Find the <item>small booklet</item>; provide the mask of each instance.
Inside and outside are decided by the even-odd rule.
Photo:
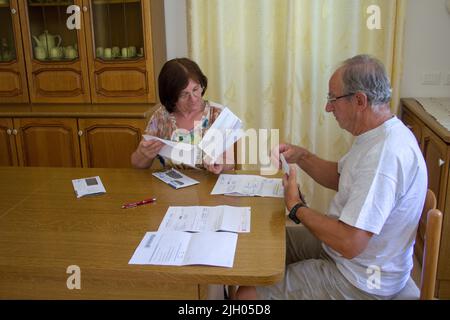
[[[154,172],[153,175],[157,178],[161,180],[169,185],[174,188],[177,189],[194,185],[199,183],[200,182],[194,179],[193,179],[174,169],[170,169],[170,170],[162,172]]]
[[[168,231],[166,232],[147,232],[137,248],[128,264],[149,265],[170,265],[174,266],[191,265],[208,265],[226,267],[233,267],[238,235],[236,233],[220,232],[213,232],[191,233],[179,231]]]
[[[218,179],[211,193],[211,195],[223,194],[233,196],[252,196],[271,197],[284,198],[284,189],[282,183],[282,179],[278,178],[265,178],[261,176],[253,175],[243,175],[221,174]]]
[[[250,232],[250,225],[251,207],[235,207],[224,205],[212,207],[202,206],[187,206],[169,207],[159,227],[158,231],[186,231],[193,232],[216,231],[222,231],[246,233]]]
[[[103,185],[99,176],[94,176],[96,177],[91,177],[79,179],[72,180],[72,182],[77,198],[83,197],[84,196],[104,194],[106,191]]]

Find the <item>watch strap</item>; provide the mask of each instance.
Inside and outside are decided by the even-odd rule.
[[[289,213],[289,218],[297,224],[300,224],[301,222],[299,218],[297,217],[296,213],[298,209],[302,207],[306,207],[307,209],[307,205],[305,203],[301,202],[300,202],[293,206]]]

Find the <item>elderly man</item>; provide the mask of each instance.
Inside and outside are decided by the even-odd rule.
[[[237,293],[237,299],[391,299],[405,286],[412,268],[413,246],[417,227],[427,190],[427,176],[425,163],[414,136],[390,110],[389,105],[391,91],[389,81],[382,64],[375,58],[365,55],[359,55],[345,61],[330,78],[326,110],[333,113],[340,127],[356,137],[352,147],[345,156],[336,163],[321,159],[304,148],[288,144],[280,145],[279,150],[289,163],[296,163],[319,184],[337,191],[326,215],[308,207],[302,200],[296,180],[295,170],[291,168],[289,175],[284,177],[285,203],[290,212],[289,217],[301,226],[287,228],[286,236],[287,246],[285,279],[279,283],[266,287],[240,287]]]

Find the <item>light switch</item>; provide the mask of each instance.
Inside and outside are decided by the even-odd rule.
[[[444,84],[446,85],[450,85],[450,73],[448,73],[446,77],[446,80]]]
[[[422,84],[425,85],[440,85],[441,83],[441,73],[439,72],[426,72],[428,73],[423,73],[422,80]]]

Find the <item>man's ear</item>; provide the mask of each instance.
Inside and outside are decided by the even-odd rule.
[[[362,92],[358,92],[354,94],[356,101],[358,107],[362,110],[368,107],[368,99],[366,94]]]

